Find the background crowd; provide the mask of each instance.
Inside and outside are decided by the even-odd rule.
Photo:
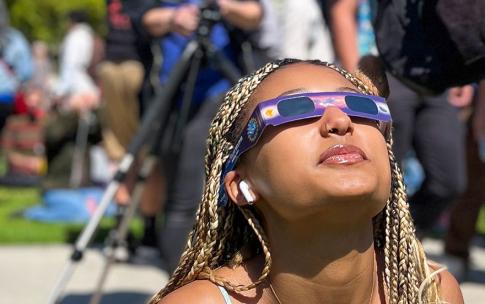
[[[40,40],[30,33],[28,39],[9,19],[9,7],[0,0],[0,113],[1,149],[6,168],[0,183],[9,187],[32,186],[41,188],[45,205],[54,196],[66,199],[75,192],[55,192],[64,189],[93,194],[108,183],[132,141],[144,116],[167,88],[170,78],[191,41],[208,43],[194,56],[200,56],[178,86],[166,113],[160,113],[160,119],[114,198],[120,210],[130,202],[138,171],[149,154],[156,156],[157,163],[145,181],[138,214],[144,220],[141,239],[129,241],[129,258],[142,260],[147,253],[162,260],[166,270],[171,271],[176,265],[192,225],[203,187],[203,154],[209,124],[224,94],[232,83],[215,58],[221,57],[242,76],[272,59],[289,57],[337,62],[347,70],[354,71],[362,60],[373,60],[380,55],[385,65],[376,64],[376,68],[386,68],[390,89],[389,104],[393,118],[395,153],[404,170],[417,231],[420,238],[439,237],[445,241],[445,263],[459,280],[465,280],[471,266],[469,249],[476,232],[476,224],[485,196],[481,188],[485,183],[485,80],[481,80],[485,72],[485,50],[481,41],[481,52],[475,53],[475,68],[468,70],[454,67],[452,48],[448,59],[436,51],[427,52],[426,43],[443,47],[439,38],[426,36],[426,31],[440,31],[440,26],[420,24],[418,18],[427,12],[441,12],[444,21],[454,9],[450,1],[441,1],[445,7],[419,7],[402,0],[409,6],[401,13],[409,19],[397,26],[393,21],[388,7],[373,0],[272,0],[162,1],[108,0],[104,2],[105,16],[101,26],[92,27],[93,16],[87,10],[77,9],[64,14],[66,26],[61,44]],[[50,208],[37,208],[23,214],[33,220],[53,222],[73,220],[73,216]],[[404,59],[395,54],[396,47],[415,56]],[[77,203],[89,207],[89,195],[83,195]],[[215,13],[220,19],[210,21],[205,13]],[[468,39],[468,46],[479,43]],[[203,25],[211,30],[203,34]],[[399,9],[394,14],[399,18]]]

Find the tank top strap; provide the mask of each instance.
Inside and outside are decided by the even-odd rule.
[[[217,286],[219,289],[224,299],[226,304],[232,304],[232,302],[229,295],[227,291],[224,287],[220,286]]]

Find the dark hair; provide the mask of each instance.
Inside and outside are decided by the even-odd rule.
[[[76,23],[87,23],[89,20],[88,16],[86,12],[82,10],[73,10],[68,13],[68,18],[71,22]]]

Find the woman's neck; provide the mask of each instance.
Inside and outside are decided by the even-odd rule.
[[[338,226],[326,227],[322,219],[306,219],[290,223],[282,221],[266,222],[269,234],[273,263],[270,278],[273,287],[282,303],[366,303],[370,299],[375,281],[375,261],[372,222],[368,221],[360,223],[353,222]]]

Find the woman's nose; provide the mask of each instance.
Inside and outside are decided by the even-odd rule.
[[[337,107],[331,106],[326,108],[320,120],[320,128],[322,136],[326,137],[332,134],[340,135],[340,136],[344,135],[348,133],[352,133],[354,128],[353,124],[349,116]]]

